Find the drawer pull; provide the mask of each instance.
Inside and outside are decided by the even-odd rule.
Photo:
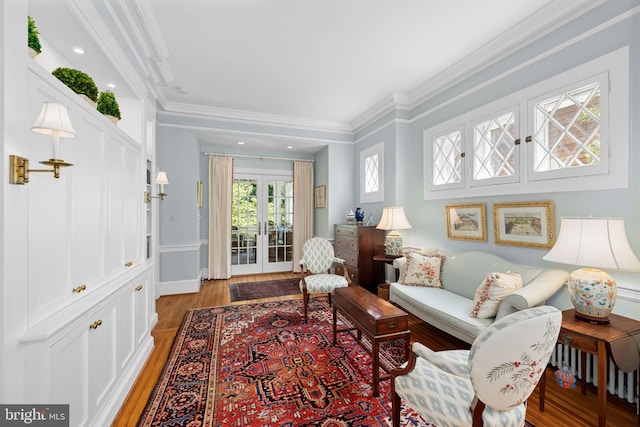
[[[142,290],[143,288],[143,286],[142,285],[138,285],[135,289],[135,291],[139,291],[138,292]]]
[[[386,325],[388,325],[388,328],[392,329],[397,327],[397,322],[393,321],[395,322],[390,322]]]
[[[90,328],[91,329],[96,329],[102,324],[102,320],[98,320],[94,322],[89,326]]]
[[[83,284],[73,289],[73,292],[76,293],[81,293],[83,291],[87,288],[85,284]]]
[[[571,341],[572,341],[572,337],[571,335],[567,333],[568,334],[564,334],[562,338],[563,338],[564,344],[569,345],[570,345]]]
[[[125,267],[131,267],[133,264],[133,262],[131,261],[129,261],[125,263]]]

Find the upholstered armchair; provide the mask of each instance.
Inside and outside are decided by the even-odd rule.
[[[442,427],[480,426],[521,427],[525,424],[526,402],[544,373],[558,338],[562,316],[559,310],[550,306],[541,306],[523,310],[499,319],[477,337],[470,350],[461,350],[434,352],[418,342],[413,343],[409,361],[404,367],[392,371],[392,419],[394,427],[399,426],[401,404],[402,400],[429,422]]]
[[[303,294],[304,312],[305,323],[308,319],[308,305],[310,294],[328,293],[329,303],[331,305],[331,295],[336,288],[349,286],[351,282],[345,267],[343,276],[329,273],[331,267],[334,263],[344,264],[344,260],[335,257],[333,248],[330,242],[326,239],[314,237],[304,243],[302,254],[302,258],[300,261],[302,276],[300,282],[300,288]]]

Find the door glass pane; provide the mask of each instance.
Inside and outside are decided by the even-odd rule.
[[[257,181],[250,179],[234,179],[233,185],[232,216],[232,226],[231,259],[232,265],[238,265],[255,264],[257,259],[257,251],[256,240],[258,229],[257,204]]]
[[[292,253],[293,213],[293,183],[289,180],[271,180],[268,184],[268,205],[267,209],[268,233],[268,262],[271,263],[292,261]]]

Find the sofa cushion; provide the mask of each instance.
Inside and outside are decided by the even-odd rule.
[[[390,289],[390,300],[434,326],[470,343],[488,326],[493,323],[494,319],[471,318],[469,314],[473,305],[473,300],[440,288],[409,286],[397,283],[392,283]]]
[[[410,253],[405,256],[407,260],[401,277],[400,282],[406,285],[413,286],[424,286],[442,288],[441,276],[444,263],[444,256],[437,254],[428,256],[417,253]]]
[[[473,302],[473,308],[469,316],[476,318],[488,318],[496,316],[501,301],[511,293],[517,289],[522,288],[523,284],[523,279],[520,273],[514,272],[506,272],[504,273],[494,272],[488,274],[485,279],[476,290]]]

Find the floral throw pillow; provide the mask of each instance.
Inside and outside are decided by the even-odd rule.
[[[474,303],[470,316],[476,318],[489,318],[497,315],[498,308],[502,300],[511,293],[516,290],[523,287],[523,280],[521,274],[516,272],[507,272],[505,273],[495,272],[487,275],[485,279],[476,290],[473,303]]]
[[[406,256],[406,261],[404,270],[399,283],[412,286],[421,286],[443,288],[441,280],[441,275],[445,257],[439,254],[434,254],[427,256],[417,253],[408,253]]]

